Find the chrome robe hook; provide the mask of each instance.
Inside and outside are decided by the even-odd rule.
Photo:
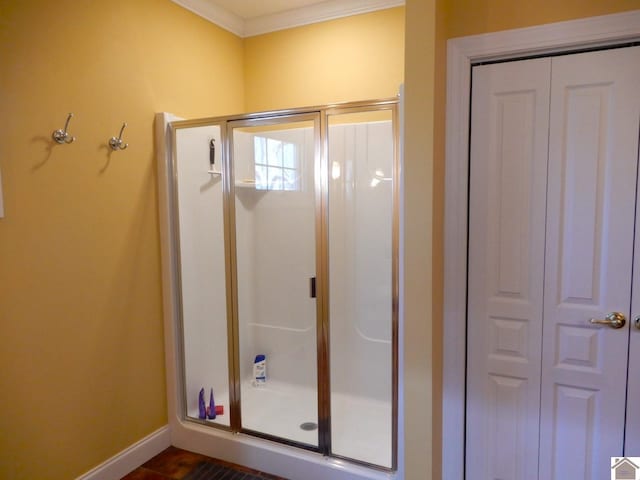
[[[70,135],[67,131],[71,117],[73,117],[73,113],[69,113],[65,123],[64,129],[60,129],[53,131],[52,136],[53,140],[59,144],[69,144],[75,141],[76,137]]]
[[[122,135],[124,130],[128,123],[124,122],[119,133],[118,137],[111,137],[108,143],[112,150],[116,151],[119,150],[123,150],[127,148],[128,147],[128,143],[124,143],[122,139]]]

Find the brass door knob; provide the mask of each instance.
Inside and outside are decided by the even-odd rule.
[[[626,320],[625,315],[619,312],[611,312],[603,319],[590,319],[591,324],[605,325],[610,327],[614,329],[618,329],[624,327]]]

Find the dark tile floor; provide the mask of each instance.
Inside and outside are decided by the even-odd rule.
[[[184,450],[171,446],[120,480],[182,480],[204,462],[223,466],[231,468],[236,471],[246,473],[265,480],[287,480],[285,479],[219,460]]]

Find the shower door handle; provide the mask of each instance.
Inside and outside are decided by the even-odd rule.
[[[310,298],[316,298],[316,277],[311,277],[310,280]]]

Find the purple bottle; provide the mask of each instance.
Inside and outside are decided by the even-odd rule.
[[[215,419],[216,417],[216,409],[214,401],[213,389],[211,389],[210,394],[209,406],[207,409],[208,418],[211,419]]]
[[[203,387],[199,393],[199,413],[198,418],[201,419],[205,419],[207,418],[207,414],[205,404],[204,396],[205,392]]]

